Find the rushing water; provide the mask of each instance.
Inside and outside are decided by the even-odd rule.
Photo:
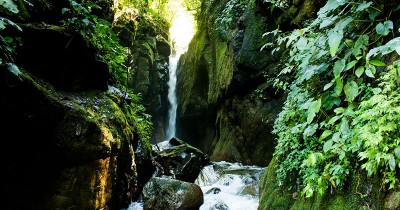
[[[204,194],[204,202],[199,210],[257,210],[259,201],[259,181],[265,169],[265,168],[254,166],[243,165],[239,163],[232,163],[223,161],[221,162],[213,162],[211,165],[205,166],[194,183],[200,186]],[[127,210],[143,210],[143,202],[133,202]]]
[[[204,168],[195,182],[200,186],[204,194],[204,203],[200,208],[200,210],[216,210],[214,209],[223,210],[257,210],[259,201],[259,192],[258,187],[260,178],[266,168],[255,166],[248,166],[237,163],[231,163],[222,161],[224,162],[215,162]]]
[[[170,108],[168,114],[168,124],[166,136],[166,140],[168,140],[175,136],[176,130],[176,116],[177,108],[176,87],[176,80],[177,82],[176,72],[179,59],[179,58],[181,54],[174,54],[176,55],[171,55],[169,58],[169,71],[168,92],[168,99],[170,104]]]

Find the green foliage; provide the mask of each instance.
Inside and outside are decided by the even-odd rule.
[[[150,143],[150,139],[152,134],[153,128],[153,124],[151,120],[151,115],[145,113],[146,110],[142,103],[142,99],[140,94],[135,94],[131,92],[129,95],[131,97],[132,101],[132,109],[133,121],[139,135],[139,142],[138,149],[146,155],[151,156],[152,144]]]
[[[323,194],[329,187],[340,189],[344,184],[351,170],[364,169],[370,174],[383,173],[384,183],[389,183],[391,189],[400,182],[396,170],[400,167],[399,110],[399,62],[389,66],[389,71],[379,78],[378,72],[385,71],[386,64],[383,60],[383,56],[395,52],[400,53],[400,37],[394,37],[394,31],[397,26],[385,14],[399,14],[395,9],[382,13],[384,8],[371,2],[338,0],[328,0],[325,6],[319,10],[318,17],[303,28],[283,33],[278,30],[265,33],[265,36],[275,35],[273,43],[267,43],[263,48],[277,47],[272,52],[280,50],[285,46],[284,56],[288,57],[274,85],[288,92],[287,100],[274,125],[274,132],[278,141],[275,150],[275,157],[278,162],[276,171],[278,180],[288,186],[300,187],[304,196],[310,197],[317,193]],[[285,76],[293,77],[291,81],[284,80]]]
[[[69,17],[69,18],[62,22],[66,26],[72,28],[78,32],[99,50],[98,59],[99,59],[107,63],[115,80],[120,86],[126,86],[127,71],[124,63],[126,58],[127,50],[120,45],[118,38],[111,29],[111,23],[92,14],[93,10],[102,10],[97,4],[90,2],[86,2],[78,3],[74,0],[70,0],[72,8],[63,8],[62,12]]]
[[[238,18],[241,17],[246,7],[247,3],[247,1],[243,0],[229,0],[226,4],[224,8],[217,18],[215,19],[214,24],[215,26],[222,27],[226,30],[230,28],[236,21],[237,23]]]
[[[18,45],[22,45],[19,37],[4,36],[0,34],[0,65],[4,63],[9,71],[17,76],[20,74],[19,68],[14,64],[13,56],[15,55],[15,50]],[[2,0],[0,3],[0,11],[3,11],[5,9],[6,12],[9,12],[14,14],[18,14],[20,12],[19,11],[15,3],[11,0]],[[22,31],[18,24],[15,23],[11,20],[0,16],[0,31],[4,30],[5,29],[9,26],[20,31]]]

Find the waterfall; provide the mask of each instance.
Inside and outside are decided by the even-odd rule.
[[[176,74],[179,58],[181,54],[176,53],[175,55],[171,55],[169,58],[169,71],[168,92],[168,98],[170,105],[170,107],[168,113],[168,125],[166,135],[166,140],[170,140],[171,138],[175,136],[176,130],[176,121],[177,107],[176,86],[177,79]]]
[[[170,35],[172,50],[171,56],[169,58],[169,70],[168,93],[168,98],[170,106],[168,113],[168,123],[166,133],[166,141],[170,140],[171,138],[175,136],[176,132],[177,103],[176,89],[177,77],[177,72],[176,74],[179,59],[182,54],[186,52],[190,41],[194,34],[194,19],[192,15],[186,11],[179,11],[176,16],[172,22],[172,25],[170,29]]]

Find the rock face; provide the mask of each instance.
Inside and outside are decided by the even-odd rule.
[[[109,70],[107,64],[96,60],[96,50],[81,36],[60,26],[62,18],[61,9],[71,5],[68,1],[48,1],[36,0],[30,1],[33,6],[18,0],[17,2],[20,12],[15,19],[23,32],[14,33],[11,28],[6,32],[8,36],[21,38],[21,46],[18,47],[13,62],[17,65],[4,63],[0,65],[0,91],[1,137],[4,150],[0,156],[5,163],[3,177],[7,180],[0,189],[4,199],[3,205],[6,209],[18,206],[28,209],[120,209],[127,206],[135,195],[138,194],[137,172],[134,152],[137,148],[139,139],[133,119],[134,108],[128,99],[113,91],[109,91]],[[110,18],[110,0],[98,0],[104,7],[99,17]]]
[[[212,160],[238,161],[249,164],[267,165],[271,158],[274,148],[273,137],[270,133],[275,118],[282,105],[283,96],[279,94],[275,95],[272,84],[264,84],[265,79],[263,75],[273,76],[278,70],[275,65],[278,58],[272,56],[267,52],[260,52],[261,47],[268,41],[262,39],[262,34],[275,28],[274,19],[267,19],[267,13],[262,9],[268,6],[254,0],[248,1],[237,1],[234,7],[235,15],[233,20],[225,25],[223,21],[227,1],[217,2],[202,5],[202,11],[198,21],[199,29],[192,41],[187,52],[181,59],[180,67],[178,71],[178,136],[187,139],[192,139],[191,144],[210,154]]]
[[[153,143],[165,139],[165,124],[168,112],[168,88],[167,84],[168,78],[168,67],[170,51],[170,47],[168,41],[168,34],[169,24],[160,17],[156,25],[141,14],[131,14],[129,9],[123,10],[116,20],[113,29],[117,34],[124,46],[130,48],[127,65],[130,70],[128,81],[130,86],[135,93],[141,93],[147,112],[153,117],[152,120],[154,127],[151,139]],[[136,19],[131,17],[133,16],[140,16]]]
[[[137,173],[134,161],[134,151],[137,146],[137,137],[134,131],[134,125],[127,123],[129,117],[126,113],[127,105],[124,109],[103,92],[94,90],[90,92],[72,93],[66,93],[58,92],[47,83],[42,82],[22,70],[17,75],[1,67],[0,93],[2,97],[0,103],[2,130],[3,147],[7,148],[1,153],[1,157],[6,163],[3,176],[7,180],[1,189],[2,193],[5,197],[3,205],[10,207],[18,205],[30,209],[106,209],[119,208],[128,204],[137,189]]]
[[[144,208],[149,210],[170,209],[194,210],[198,210],[203,203],[203,194],[200,187],[195,184],[172,179],[168,178],[161,178],[157,177],[151,179],[145,186],[143,190]]]

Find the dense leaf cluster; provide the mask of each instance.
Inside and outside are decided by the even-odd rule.
[[[316,19],[306,24],[304,28],[283,33],[277,29],[264,35],[276,34],[275,41],[263,47],[278,46],[273,52],[284,49],[289,59],[285,61],[284,66],[275,82],[276,87],[285,89],[288,93],[286,102],[274,125],[274,133],[278,136],[275,157],[279,163],[276,170],[277,176],[280,182],[290,186],[302,189],[303,196],[310,197],[316,192],[323,194],[328,188],[341,188],[352,171],[365,169],[369,175],[376,174],[382,175],[384,183],[389,183],[389,188],[397,187],[400,164],[400,130],[399,65],[400,44],[398,15],[400,7],[394,8],[363,1],[328,0],[325,6],[320,9]],[[292,80],[282,80],[288,74]]]

